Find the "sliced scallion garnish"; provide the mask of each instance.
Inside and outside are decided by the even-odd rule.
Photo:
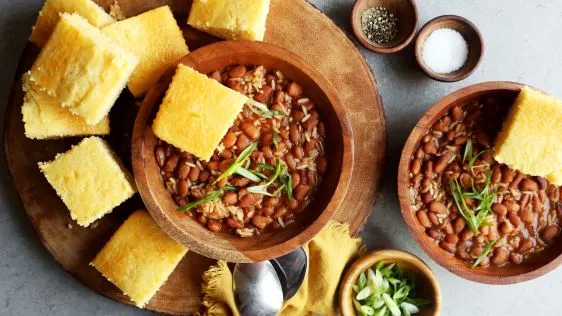
[[[236,173],[237,169],[243,165],[250,156],[257,148],[258,145],[256,141],[244,149],[234,162],[230,165],[228,169],[223,172],[213,183],[214,184]]]
[[[186,205],[177,209],[177,211],[184,212],[188,211],[201,205],[218,199],[222,197],[226,191],[234,191],[236,188],[232,186],[226,186],[221,188],[216,191],[211,192],[205,197],[201,199]]]
[[[421,306],[432,303],[431,301],[419,298],[416,298],[415,281],[409,274],[405,273],[399,265],[393,264],[386,265],[381,261],[366,271],[361,273],[353,286],[353,304],[358,314],[365,315],[409,315],[419,313]]]
[[[256,182],[260,182],[261,180],[261,178],[257,175],[251,171],[248,170],[240,166],[236,169],[235,173],[248,179],[251,181]]]
[[[271,184],[273,184],[275,181],[279,176],[282,170],[283,166],[280,161],[281,160],[277,160],[275,170],[275,172],[271,178],[266,182],[264,184],[247,188],[247,192],[265,195],[269,196],[273,196],[273,194],[269,193],[267,190]]]
[[[479,257],[477,258],[472,267],[473,268],[477,267],[488,255],[495,243],[496,243],[497,239],[496,240],[489,242]]]
[[[265,105],[261,103],[251,99],[250,98],[248,103],[251,107],[252,106],[260,111],[262,116],[268,118],[270,118],[274,116],[279,116],[283,115],[283,113],[277,110],[271,110]]]

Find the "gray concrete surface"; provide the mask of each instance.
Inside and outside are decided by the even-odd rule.
[[[362,51],[376,74],[388,117],[389,143],[388,170],[381,195],[362,235],[370,248],[395,248],[410,251],[422,257],[435,271],[443,291],[444,315],[560,315],[560,295],[562,291],[562,268],[538,279],[521,284],[508,286],[495,286],[483,285],[464,280],[448,272],[429,259],[411,237],[401,216],[396,193],[396,169],[402,146],[412,127],[426,109],[444,95],[469,84],[492,80],[506,80],[524,82],[543,89],[562,98],[562,81],[559,76],[562,69],[562,42],[558,39],[562,31],[562,0],[424,0],[418,2],[421,24],[441,14],[457,14],[472,20],[481,30],[485,39],[486,50],[482,65],[470,78],[455,84],[439,83],[428,79],[419,72],[414,62],[411,48],[400,54],[392,56],[378,56],[366,51]],[[4,155],[0,155],[0,315],[140,315],[144,312],[111,301],[90,291],[59,268],[42,247],[20,206],[5,164]],[[17,62],[42,1],[38,0],[0,0],[0,111],[4,113],[10,86]],[[311,0],[315,5],[324,11],[349,33],[348,18],[353,0]]]

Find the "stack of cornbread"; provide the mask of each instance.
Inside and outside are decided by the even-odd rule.
[[[135,194],[136,188],[133,179],[106,141],[99,137],[110,133],[109,116],[114,103],[125,87],[136,97],[143,97],[163,73],[189,52],[182,33],[168,5],[118,22],[92,0],[46,0],[35,25],[30,40],[42,49],[30,70],[22,78],[25,95],[22,110],[25,134],[29,138],[38,140],[65,137],[89,136],[65,153],[58,154],[53,161],[39,163],[40,170],[68,208],[71,216],[80,226],[87,227]],[[143,307],[164,283],[188,250],[166,235],[146,211],[137,211],[130,216],[91,263],[103,275],[128,295],[137,306]],[[167,98],[155,129],[173,139],[174,127],[171,117],[199,118],[191,124],[208,133],[197,138],[196,146],[187,147],[202,157],[210,156],[246,101],[246,97],[221,85],[189,68],[180,66]],[[196,0],[188,22],[196,28],[227,39],[263,40],[270,0],[202,1]],[[198,106],[193,102],[180,105],[170,99],[173,95],[182,100],[200,100],[204,108],[193,108],[188,105]],[[181,139],[181,144],[190,144],[190,140]],[[217,115],[221,117],[218,123],[215,119]],[[183,89],[191,89],[187,95]]]

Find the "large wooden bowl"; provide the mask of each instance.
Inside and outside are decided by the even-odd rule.
[[[522,264],[499,267],[473,268],[468,264],[447,253],[443,250],[426,235],[423,228],[419,223],[411,206],[409,196],[409,170],[412,157],[421,139],[432,125],[454,106],[464,104],[470,101],[488,97],[493,97],[508,100],[514,100],[523,86],[522,84],[507,82],[487,82],[466,87],[447,96],[431,107],[416,125],[407,140],[401,156],[398,174],[398,192],[403,216],[408,227],[415,240],[432,259],[451,272],[463,278],[477,282],[491,284],[511,284],[526,281],[546,274],[562,264],[562,239],[559,238],[542,252],[526,260]]]
[[[396,250],[377,250],[366,255],[358,259],[350,266],[342,280],[339,297],[340,307],[343,316],[352,316],[356,314],[352,299],[355,293],[352,287],[355,284],[361,273],[374,266],[377,262],[382,261],[386,264],[395,263],[407,270],[413,273],[416,279],[416,292],[418,297],[431,300],[432,304],[420,308],[419,316],[437,316],[441,314],[442,297],[439,284],[432,270],[420,259],[416,256],[407,252]]]
[[[343,201],[351,176],[353,165],[353,147],[351,126],[345,110],[339,99],[336,89],[320,74],[304,62],[296,55],[274,45],[260,42],[234,41],[226,41],[210,45],[191,53],[179,62],[203,73],[208,73],[235,64],[248,64],[261,65],[280,70],[290,79],[300,83],[306,95],[314,101],[326,126],[328,137],[325,152],[330,167],[322,182],[314,199],[304,212],[298,216],[296,222],[281,230],[263,234],[250,238],[241,238],[227,232],[213,233],[193,219],[182,216],[176,210],[177,206],[164,186],[154,154],[157,139],[152,130],[152,121],[171,80],[175,67],[162,77],[145,98],[136,120],[133,133],[132,156],[134,174],[139,191],[150,213],[164,230],[176,240],[186,245],[189,249],[207,257],[226,260],[230,262],[257,262],[281,256],[299,247],[310,240],[327,224]]]

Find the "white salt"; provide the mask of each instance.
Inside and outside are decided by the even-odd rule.
[[[451,73],[460,69],[466,62],[468,58],[468,53],[469,49],[466,41],[460,33],[454,30],[447,28],[441,28],[434,31],[428,36],[423,45],[422,52],[422,57],[425,65],[433,71],[439,73]]]

